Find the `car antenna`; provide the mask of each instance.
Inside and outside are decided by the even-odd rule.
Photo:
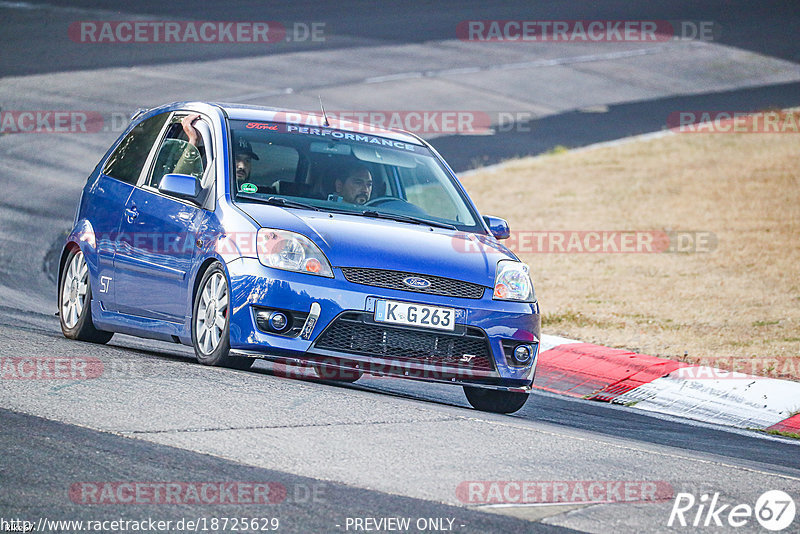
[[[318,95],[319,100],[324,120],[324,126],[329,127],[330,127],[330,124],[325,111],[324,106],[322,102],[321,95]]]

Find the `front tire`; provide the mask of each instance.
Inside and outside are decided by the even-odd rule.
[[[230,355],[230,338],[229,334],[230,320],[230,294],[225,273],[219,264],[213,264],[204,274],[199,285],[193,306],[192,327],[191,331],[193,348],[197,359],[202,365],[219,366],[243,370],[250,369],[255,359],[238,357]]]
[[[60,323],[63,335],[70,339],[105,344],[113,337],[113,333],[100,330],[94,326],[91,315],[91,309],[92,295],[88,267],[81,249],[75,248],[69,252],[59,277],[58,304]]]
[[[495,390],[469,386],[464,386],[464,391],[468,401],[475,409],[488,412],[507,414],[513,413],[521,409],[528,399],[529,394],[524,393]]]

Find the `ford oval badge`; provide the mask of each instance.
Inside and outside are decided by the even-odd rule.
[[[408,277],[403,279],[403,283],[409,287],[417,289],[424,289],[430,287],[431,283],[427,280],[423,278],[419,277]]]

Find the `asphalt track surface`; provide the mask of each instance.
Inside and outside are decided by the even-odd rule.
[[[498,416],[471,411],[459,389],[397,380],[365,379],[352,386],[282,377],[263,362],[247,373],[195,365],[189,348],[117,335],[108,347],[72,342],[61,336],[55,316],[53,254],[69,225],[81,183],[116,133],[87,136],[9,135],[0,137],[0,355],[98,358],[108,372],[94,380],[2,380],[0,391],[0,518],[75,519],[230,517],[279,517],[284,532],[344,532],[347,517],[452,518],[458,532],[676,531],[666,526],[672,502],[485,508],[461,501],[455,491],[461,482],[475,480],[582,481],[656,480],[696,495],[719,492],[726,503],[753,502],[767,489],[783,489],[800,502],[800,447],[796,441],[634,412],[626,408],[538,393],[514,416]],[[269,51],[270,61],[282,55],[353,53],[357,62],[371,64],[370,50],[409,46],[420,55],[436,48],[431,42],[452,39],[455,24],[468,19],[622,19],[715,20],[721,28],[718,43],[784,62],[798,62],[796,5],[787,2],[743,3],[650,2],[637,8],[628,2],[508,3],[488,7],[478,1],[419,5],[412,15],[406,3],[290,4],[235,3],[209,7],[187,2],[140,2],[124,14],[95,2],[1,3],[3,50],[0,60],[2,109],[58,109],[59,105],[84,109],[94,99],[117,111],[134,102],[136,87],[121,90],[108,79],[85,77],[86,69],[105,75],[145,71],[156,80],[159,65],[191,70],[195,61],[259,61],[265,51],[247,46],[144,46],[105,48],[54,44],[54,36],[73,20],[153,19],[325,21],[334,37],[326,43],[290,43]],[[603,113],[559,108],[510,131],[488,136],[438,136],[432,141],[458,169],[563,145],[576,146],[662,129],[665,116],[677,109],[758,109],[799,104],[800,88],[794,76],[765,79],[764,83],[617,102],[610,100]],[[288,499],[275,505],[86,505],[68,498],[69,487],[83,481],[269,481],[287,487]],[[186,78],[186,87],[202,94],[215,86]],[[450,84],[448,98],[458,100],[461,88]],[[333,80],[337,75],[321,66],[318,75]],[[373,87],[360,85],[357,93],[366,99]],[[760,531],[756,522],[736,531]],[[307,496],[312,488],[320,490],[316,499]]]

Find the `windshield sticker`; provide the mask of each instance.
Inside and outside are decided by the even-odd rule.
[[[291,125],[286,125],[286,131],[289,133],[295,133],[320,136],[359,142],[373,144],[406,150],[414,152],[418,147],[414,145],[390,139],[362,134],[341,131],[322,128]]]
[[[368,144],[372,146],[388,147],[426,155],[428,154],[425,147],[392,139],[365,134],[338,130],[323,127],[303,126],[295,124],[257,122],[249,121],[244,123],[244,128],[252,130],[267,130],[273,132],[308,135],[312,135],[331,140],[342,140]]]
[[[241,192],[250,193],[256,193],[258,189],[258,188],[255,184],[251,183],[244,183],[240,186],[240,190]]]
[[[247,129],[265,129],[274,131],[278,130],[278,125],[276,124],[263,123],[253,122],[249,122],[246,126]]]

